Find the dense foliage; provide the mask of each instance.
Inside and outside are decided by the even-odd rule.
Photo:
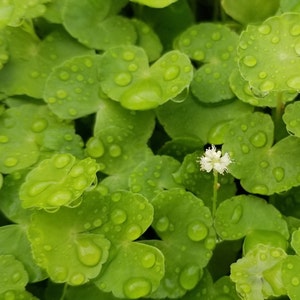
[[[300,299],[300,104],[298,95],[300,88],[300,0],[65,0],[7,0],[0,2],[0,299],[87,300],[141,299],[226,300]]]

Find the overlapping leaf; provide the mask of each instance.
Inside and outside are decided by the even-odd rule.
[[[125,108],[136,110],[145,110],[154,108],[177,96],[181,92],[188,87],[192,79],[193,69],[191,64],[187,56],[179,51],[175,50],[167,52],[157,60],[154,64],[149,67],[147,55],[143,48],[135,46],[122,46],[108,49],[102,56],[99,67],[101,87],[106,94],[114,100],[119,101]]]
[[[269,115],[257,112],[235,120],[230,125],[228,133],[224,140],[223,150],[230,153],[234,163],[230,165],[230,171],[233,176],[241,180],[242,185],[248,192],[265,195],[269,195],[289,190],[291,187],[300,185],[300,165],[298,162],[298,154],[300,150],[300,140],[296,137],[290,136],[283,139],[273,145],[274,141],[273,139],[274,129],[273,121]]]

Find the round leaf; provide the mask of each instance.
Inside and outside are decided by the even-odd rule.
[[[283,120],[286,125],[287,130],[291,133],[298,137],[300,137],[300,121],[299,117],[300,111],[300,102],[294,102],[286,107],[284,113],[282,117]]]
[[[283,261],[282,272],[282,280],[287,291],[287,294],[291,300],[295,300],[299,299],[300,295],[300,282],[299,271],[298,271],[300,267],[300,257],[296,255],[290,255],[286,257],[287,258]]]

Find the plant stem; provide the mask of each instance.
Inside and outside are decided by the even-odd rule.
[[[60,299],[58,300],[64,300],[68,285],[69,284],[65,283],[63,289],[62,288],[62,293]]]
[[[214,219],[215,215],[217,207],[217,195],[219,187],[218,178],[218,173],[215,169],[213,172],[214,180],[213,185],[213,189],[212,206],[212,215]]]

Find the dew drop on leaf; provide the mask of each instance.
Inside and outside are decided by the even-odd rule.
[[[67,280],[68,272],[66,268],[61,266],[53,266],[55,267],[51,267],[51,272],[52,276],[55,280],[57,282],[65,282]]]
[[[3,144],[8,142],[9,140],[9,138],[5,135],[0,135],[0,143],[4,143]]]
[[[211,37],[211,39],[215,41],[219,41],[222,37],[221,33],[219,32],[214,32]]]
[[[89,267],[96,266],[100,261],[102,257],[102,249],[93,242],[88,239],[78,239],[80,240],[76,240],[76,244],[77,254],[79,261],[84,265]]]
[[[138,225],[133,225],[135,224],[131,225],[127,228],[127,238],[130,240],[134,240],[138,238],[142,233],[142,230],[140,226]]]
[[[123,287],[123,291],[126,297],[130,299],[136,299],[142,297],[144,297],[150,293],[152,289],[152,285],[151,285],[150,281],[144,278],[136,277],[138,278],[132,278],[125,282]]]
[[[270,164],[266,161],[261,161],[259,165],[260,165],[261,168],[267,168],[269,165]]]
[[[238,204],[234,209],[231,217],[231,222],[234,224],[238,223],[241,218],[243,213],[243,209],[242,205]]]
[[[198,220],[191,222],[188,226],[187,230],[187,234],[190,239],[197,242],[202,240],[205,239],[208,234],[208,229],[205,224],[200,221],[196,221]]]
[[[143,267],[149,269],[147,268],[151,268],[155,265],[156,261],[156,257],[154,253],[149,252],[145,254],[144,255],[141,260]]]
[[[294,77],[293,77],[287,80],[286,85],[287,83],[288,87],[298,90],[300,90],[300,76],[296,76]]]
[[[122,56],[125,61],[132,61],[135,57],[135,53],[131,51],[125,51]]]
[[[265,145],[267,142],[267,136],[264,132],[260,131],[256,132],[258,133],[253,134],[250,138],[250,140],[251,144],[257,148],[261,148],[261,147],[265,146]]]
[[[130,73],[126,72],[122,72],[118,74],[117,74],[114,79],[114,82],[119,86],[124,87],[130,84],[132,80],[132,77]]]
[[[68,93],[64,90],[58,90],[56,93],[57,98],[61,99],[65,99],[68,95]]]
[[[34,121],[34,122],[31,126],[31,130],[36,133],[39,133],[46,129],[48,125],[48,123],[46,119],[41,119]]]
[[[243,62],[246,66],[250,67],[254,67],[257,63],[257,61],[255,57],[253,56],[252,56],[248,55],[250,56],[246,56],[243,58]]]
[[[164,76],[163,75],[164,79],[164,80],[169,81],[174,79],[178,77],[180,73],[180,68],[177,66],[170,66],[166,71],[165,69]]]
[[[262,82],[259,87],[260,91],[264,93],[265,93],[269,92],[273,90],[275,86],[275,83],[273,81],[267,80],[263,82]]]
[[[127,215],[125,211],[120,209],[116,209],[112,211],[110,217],[112,222],[116,225],[118,225],[122,224],[126,221],[127,217]]]
[[[74,274],[70,279],[70,284],[76,286],[76,285],[80,285],[84,284],[86,280],[85,276],[81,273],[76,273],[78,274]]]
[[[109,154],[110,156],[115,158],[120,156],[122,154],[122,150],[120,146],[116,144],[114,144],[110,146],[109,150]]]
[[[72,198],[72,194],[70,191],[66,190],[60,190],[62,191],[58,191],[53,194],[48,198],[47,203],[51,206],[57,207],[65,205],[65,204],[70,202]]]
[[[246,144],[242,144],[241,147],[242,152],[245,154],[249,153],[250,149],[249,148]]]
[[[300,25],[297,24],[291,27],[293,28],[290,29],[290,33],[292,36],[296,36],[300,35]]]
[[[181,286],[182,287],[186,290],[190,290],[194,288],[197,284],[200,278],[200,276],[199,267],[196,265],[188,265],[190,266],[186,266],[181,272],[179,276],[179,282]]]
[[[265,35],[267,35],[271,32],[271,28],[272,29],[270,25],[266,24],[262,25],[258,28],[258,30],[259,32]]]
[[[300,282],[299,278],[295,276],[295,278],[294,276],[291,280],[291,284],[294,286],[298,286],[300,283]]]
[[[255,193],[264,195],[268,194],[269,190],[267,186],[263,184],[259,185],[257,185],[252,188],[252,192]]]
[[[160,232],[166,232],[164,231],[168,230],[170,224],[169,219],[165,216],[157,220],[156,224],[155,225],[155,229],[159,231]]]
[[[19,161],[18,160],[17,158],[13,157],[7,157],[4,162],[4,165],[7,167],[13,167],[17,165]]]
[[[47,182],[37,182],[39,183],[35,183],[30,187],[28,192],[30,196],[35,196],[41,193],[49,187],[49,183]]]
[[[71,156],[67,154],[57,154],[54,160],[54,164],[56,168],[60,169],[66,167],[71,161]]]
[[[282,181],[285,175],[285,172],[283,168],[281,167],[277,167],[273,169],[272,172],[272,173],[276,180],[278,182]]]
[[[88,141],[86,145],[86,148],[88,155],[94,158],[98,158],[104,155],[105,150],[103,142],[97,137],[91,137]]]

